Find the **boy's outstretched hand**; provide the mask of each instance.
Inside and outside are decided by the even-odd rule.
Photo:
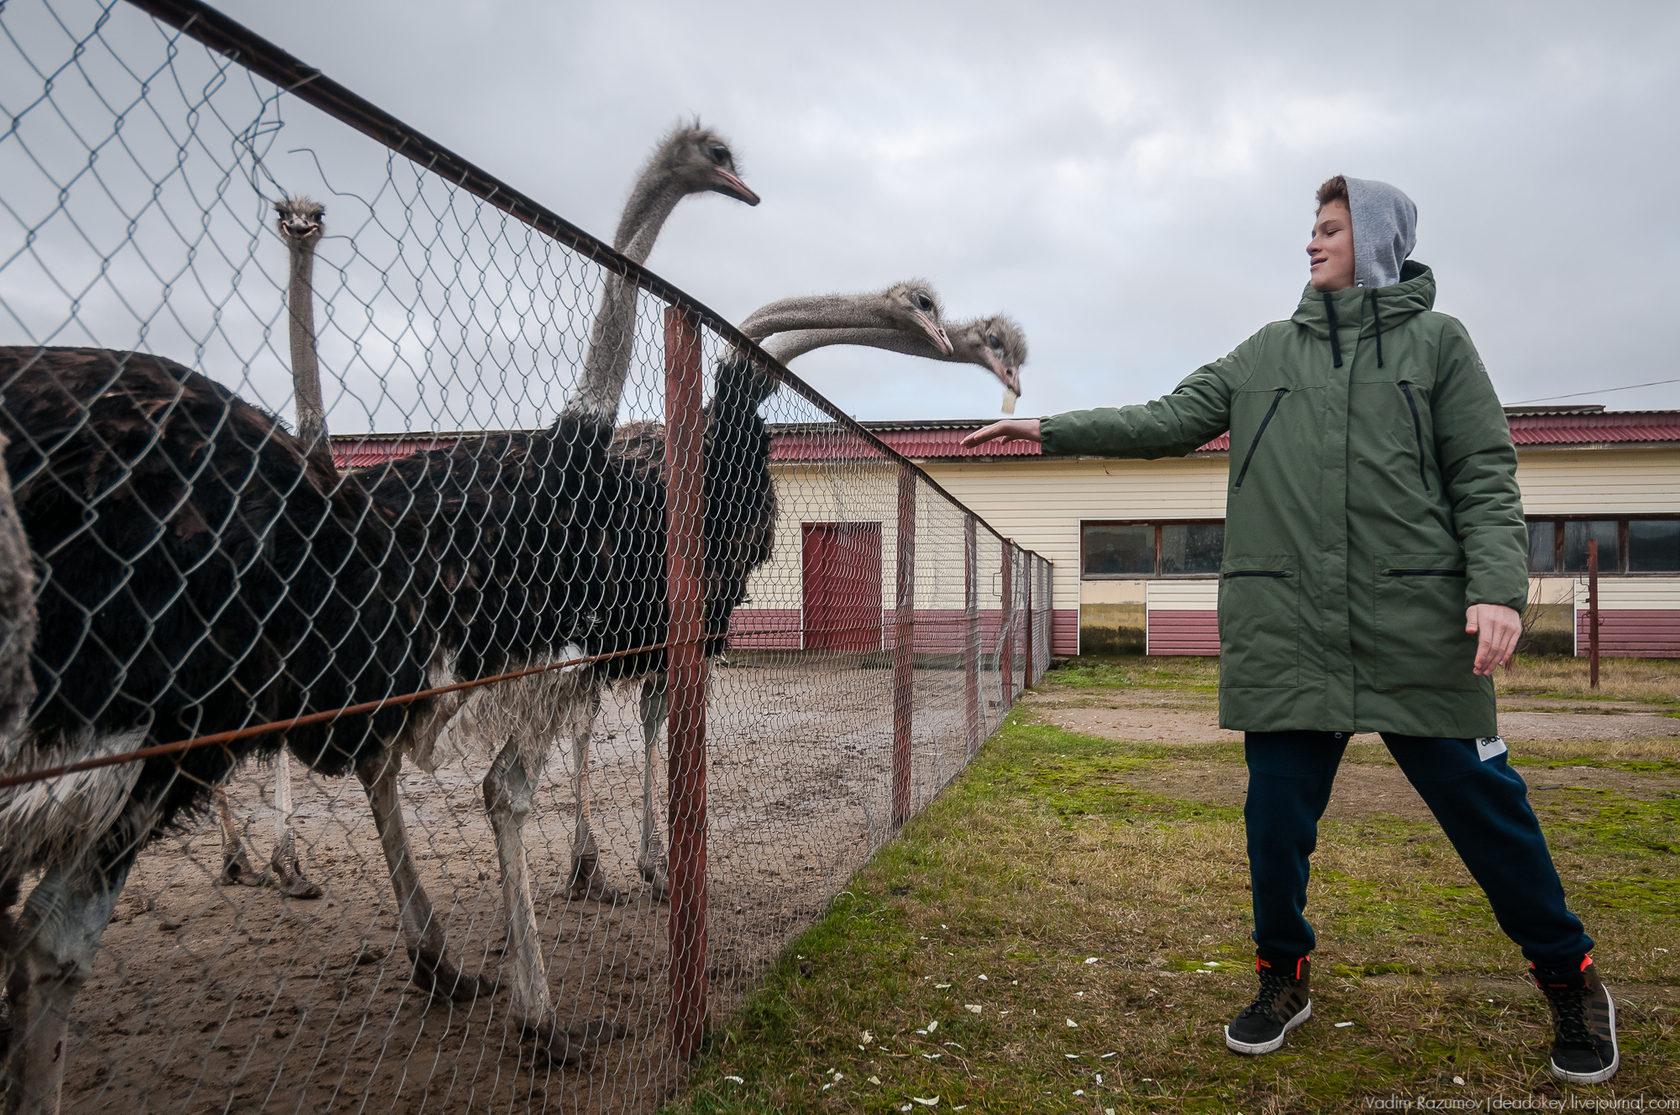
[[[1478,634],[1478,644],[1473,670],[1474,675],[1491,676],[1494,666],[1505,665],[1511,658],[1522,630],[1521,615],[1513,609],[1500,604],[1473,604],[1466,611],[1466,634]]]
[[[995,440],[1025,440],[1035,442],[1041,441],[1040,421],[1036,419],[1007,419],[993,423],[978,430],[965,437],[962,444],[965,448],[970,448]]]

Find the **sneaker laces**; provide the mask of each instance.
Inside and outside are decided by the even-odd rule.
[[[1297,981],[1269,967],[1259,970],[1260,988],[1253,1002],[1243,1010],[1241,1017],[1256,1015],[1269,1016],[1274,1013],[1277,998],[1286,991]]]
[[[1553,1009],[1557,1035],[1566,1044],[1592,1046],[1594,1042],[1585,1018],[1585,1001],[1590,992],[1586,988],[1542,984],[1542,989]]]

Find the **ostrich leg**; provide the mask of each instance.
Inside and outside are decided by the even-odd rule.
[[[654,790],[654,760],[660,733],[668,714],[667,674],[660,672],[643,679],[640,697],[640,717],[644,750],[642,820],[641,836],[638,852],[638,868],[644,880],[650,883],[655,898],[660,901],[669,901],[669,861],[659,830],[655,808],[657,796]]]
[[[588,785],[588,766],[593,723],[599,712],[601,700],[599,687],[592,687],[587,713],[574,736],[574,760],[572,786],[576,805],[576,821],[572,850],[572,867],[568,882],[568,893],[572,899],[589,899],[616,903],[626,898],[623,892],[608,885],[599,864],[599,850],[589,822],[590,796]]]
[[[448,956],[444,934],[415,870],[402,813],[397,777],[401,768],[400,752],[394,749],[372,756],[356,768],[369,801],[399,907],[399,919],[413,966],[415,983],[463,1003],[494,990],[494,981],[481,976],[466,976]]]
[[[534,1032],[553,1058],[562,1062],[575,1059],[576,1052],[568,1038],[553,1026],[552,1008],[531,895],[528,866],[523,839],[523,828],[530,811],[534,778],[541,773],[526,771],[518,739],[510,739],[494,760],[483,781],[485,802],[497,845],[507,927],[507,950],[514,964],[510,993],[512,1013],[526,1032]]]
[[[275,771],[275,842],[270,861],[270,867],[277,887],[287,896],[303,899],[318,899],[324,894],[323,889],[305,876],[297,855],[296,844],[291,822],[293,807],[291,790],[292,784],[292,770],[289,753],[282,748],[277,755]]]
[[[266,882],[264,875],[253,867],[245,848],[242,836],[232,814],[225,788],[218,785],[214,794],[222,835],[222,867],[218,882],[227,885],[262,886]]]
[[[66,1059],[66,1034],[75,996],[89,974],[97,948],[129,870],[126,863],[108,878],[91,872],[54,869],[46,873],[24,904],[16,928],[22,944],[20,962],[10,979],[14,1032],[22,1047],[14,1050],[5,1112],[15,1115],[58,1112]]]

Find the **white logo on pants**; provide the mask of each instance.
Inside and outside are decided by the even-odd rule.
[[[1483,762],[1507,752],[1507,746],[1504,740],[1499,736],[1478,738],[1476,742],[1479,758]]]

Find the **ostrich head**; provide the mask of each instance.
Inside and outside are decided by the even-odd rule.
[[[300,196],[287,196],[275,204],[278,232],[290,247],[312,249],[324,232],[324,206],[306,197]]]
[[[999,379],[1007,390],[1021,394],[1019,367],[1027,360],[1027,343],[1023,332],[1013,320],[1002,314],[946,326],[955,352],[951,359],[975,364],[986,368]]]
[[[943,324],[943,312],[938,298],[929,284],[918,280],[895,283],[881,295],[893,317],[898,318],[906,331],[921,330],[942,355],[951,355],[955,346]]]
[[[662,141],[657,158],[663,175],[687,192],[714,191],[751,205],[757,205],[760,197],[743,182],[736,169],[731,149],[727,142],[715,132],[695,122],[675,129]]]

